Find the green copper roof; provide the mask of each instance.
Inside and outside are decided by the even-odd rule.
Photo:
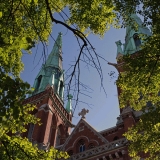
[[[151,33],[148,28],[144,26],[142,20],[135,14],[131,14],[131,16],[132,22],[129,22],[126,27],[126,34],[124,48],[124,54],[132,54],[138,51],[139,49],[140,51],[140,45],[138,46],[137,46],[135,41],[134,39],[134,35],[137,34],[140,39],[138,40],[141,42],[138,42],[142,45],[143,44],[143,40],[140,37],[142,34],[146,36],[151,36]],[[133,28],[134,26],[136,29],[136,30]]]
[[[132,54],[140,50],[140,46],[143,45],[144,42],[142,38],[140,37],[143,35],[145,37],[151,36],[151,33],[149,29],[143,25],[143,23],[141,19],[135,14],[131,14],[130,16],[131,19],[132,20],[127,23],[126,24],[126,30],[125,43],[123,45],[123,51],[121,47],[122,43],[119,41],[116,42],[117,48],[117,56],[121,54],[124,55],[128,54]]]
[[[66,109],[68,113],[72,113],[72,107],[71,100],[73,97],[70,93],[68,96],[68,101],[66,107]]]
[[[59,63],[59,58],[63,59],[62,58],[62,33],[60,32],[56,40],[55,41],[53,48],[49,56],[48,57],[45,65],[48,66],[52,66],[62,69],[62,67]]]
[[[63,100],[64,90],[64,72],[62,68],[62,56],[61,52],[62,48],[62,33],[59,33],[59,34],[55,42],[52,50],[48,57],[47,61],[42,65],[41,69],[38,74],[35,80],[34,85],[35,90],[33,94],[36,94],[45,90],[47,86],[49,86],[53,87],[54,92]]]

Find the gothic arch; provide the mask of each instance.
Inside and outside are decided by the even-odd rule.
[[[77,142],[76,146],[76,150],[77,154],[78,152],[82,152],[86,150],[86,141],[82,138]]]
[[[81,136],[77,138],[74,142],[72,146],[75,147],[75,144],[81,139],[85,139],[88,144],[89,142],[89,141],[88,137],[84,136]]]
[[[79,153],[80,151],[84,151],[86,148],[89,142],[89,141],[88,137],[84,136],[81,136],[77,138],[74,142],[72,146],[75,148],[76,153]],[[83,144],[81,143],[80,145],[80,142],[83,142]]]
[[[98,141],[91,139],[93,140],[90,140],[88,145],[87,148],[88,149],[89,149],[99,146],[99,145]]]
[[[99,145],[99,142],[96,140],[92,139],[88,142],[91,143],[93,143],[97,145]]]
[[[59,90],[59,94],[62,99],[63,97],[63,90],[64,86],[63,81],[60,81]]]
[[[49,140],[50,142],[50,146],[54,146],[57,132],[56,129],[57,131],[57,118],[55,114],[53,113],[52,119],[52,123],[51,126]]]
[[[42,75],[39,75],[39,76],[36,81],[35,91],[36,90],[37,92],[40,87],[42,79]]]
[[[59,139],[60,137],[59,141],[59,145],[63,144],[65,139],[66,139],[65,128],[61,123],[57,128],[57,134],[59,129],[59,137],[60,135]]]

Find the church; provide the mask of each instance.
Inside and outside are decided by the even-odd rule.
[[[128,106],[120,110],[120,114],[117,118],[117,123],[113,127],[100,131],[96,131],[96,129],[88,123],[85,117],[88,112],[88,110],[84,108],[79,114],[81,118],[77,125],[73,125],[72,118],[72,95],[68,95],[68,101],[66,106],[64,106],[64,100],[63,102],[64,92],[64,72],[62,66],[62,35],[63,34],[59,33],[52,50],[45,64],[41,68],[35,79],[33,87],[35,88],[34,92],[23,102],[26,104],[28,103],[33,104],[37,107],[33,113],[35,116],[41,120],[42,125],[31,124],[27,127],[27,131],[24,136],[28,138],[33,144],[37,144],[40,149],[47,150],[51,146],[52,146],[59,150],[68,152],[70,156],[69,160],[131,160],[128,154],[128,142],[123,135],[127,131],[130,126],[136,125],[142,113],[141,111],[135,111]],[[136,31],[129,25],[126,26],[126,31],[125,42],[122,49],[122,45],[121,41],[116,41],[117,49],[117,64],[111,63],[110,61],[109,65],[115,66],[119,73],[123,72],[123,62],[119,61],[120,57],[126,54],[136,54],[140,50],[140,46],[143,42],[138,35],[143,34],[150,37],[151,33],[150,30],[142,25],[142,21],[138,16],[133,14],[132,17],[138,25],[138,30]],[[118,92],[118,96],[122,92],[120,88],[117,88]],[[71,128],[74,130],[71,133]],[[143,160],[143,154],[141,159]]]

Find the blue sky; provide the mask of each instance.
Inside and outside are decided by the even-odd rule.
[[[92,88],[86,92],[87,96],[81,94],[79,98],[81,102],[80,101],[78,105],[74,114],[72,123],[76,125],[80,119],[78,115],[81,109],[85,108],[89,110],[89,112],[86,116],[86,121],[99,131],[103,130],[107,128],[115,126],[117,118],[119,114],[119,108],[116,85],[114,84],[115,80],[110,77],[108,73],[114,71],[118,74],[115,68],[109,65],[108,65],[106,61],[101,60],[101,64],[103,71],[103,75],[104,77],[103,82],[107,95],[106,95],[101,87],[100,83],[100,79],[96,70],[92,68],[88,68],[88,67],[85,63],[81,62],[81,82]],[[95,35],[89,35],[88,38],[91,43],[95,49],[95,51],[103,57],[109,62],[116,63],[116,53],[117,49],[115,41],[121,40],[124,44],[125,33],[125,29],[115,29],[111,28],[105,35],[102,39]],[[53,27],[52,36],[56,39],[59,32],[63,32],[63,42],[62,46],[63,58],[63,67],[66,71],[74,62],[80,50],[76,39],[72,33],[61,25],[56,25],[56,23]],[[39,44],[38,47],[32,48],[32,55],[24,54],[22,60],[24,63],[24,70],[21,75],[21,78],[26,81],[32,86],[35,78],[39,71],[41,66],[44,61],[42,56],[43,48],[41,44]],[[54,40],[50,37],[48,46],[46,52],[48,55],[52,49],[54,44]],[[74,101],[73,106],[74,108]]]

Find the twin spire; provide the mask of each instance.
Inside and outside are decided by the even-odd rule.
[[[58,36],[55,42],[52,50],[47,59],[45,63],[46,66],[52,66],[60,69],[61,71],[62,69],[62,34],[61,31],[58,35]]]
[[[31,94],[34,95],[44,91],[45,90],[47,86],[49,86],[53,88],[54,92],[62,101],[63,103],[64,91],[64,73],[62,65],[62,34],[61,31],[58,35],[57,39],[55,41],[53,48],[46,61],[45,64],[43,64],[38,74],[35,79],[33,87],[35,88],[34,92]],[[72,112],[71,100],[72,98],[70,94],[68,97],[67,111],[70,113]]]
[[[123,50],[121,46],[122,44],[120,40],[116,42],[115,42],[117,46],[117,57],[118,59],[120,55],[121,56],[128,54],[132,54],[140,50],[140,44],[141,46],[144,42],[141,37],[141,35],[145,35],[146,37],[151,36],[151,33],[149,29],[143,25],[142,20],[135,14],[131,14],[131,16],[132,22],[131,22],[128,24],[126,24],[126,30],[125,43],[123,45]],[[136,28],[136,32],[133,27],[133,26],[137,27]],[[136,24],[136,26],[134,25],[135,24]]]

